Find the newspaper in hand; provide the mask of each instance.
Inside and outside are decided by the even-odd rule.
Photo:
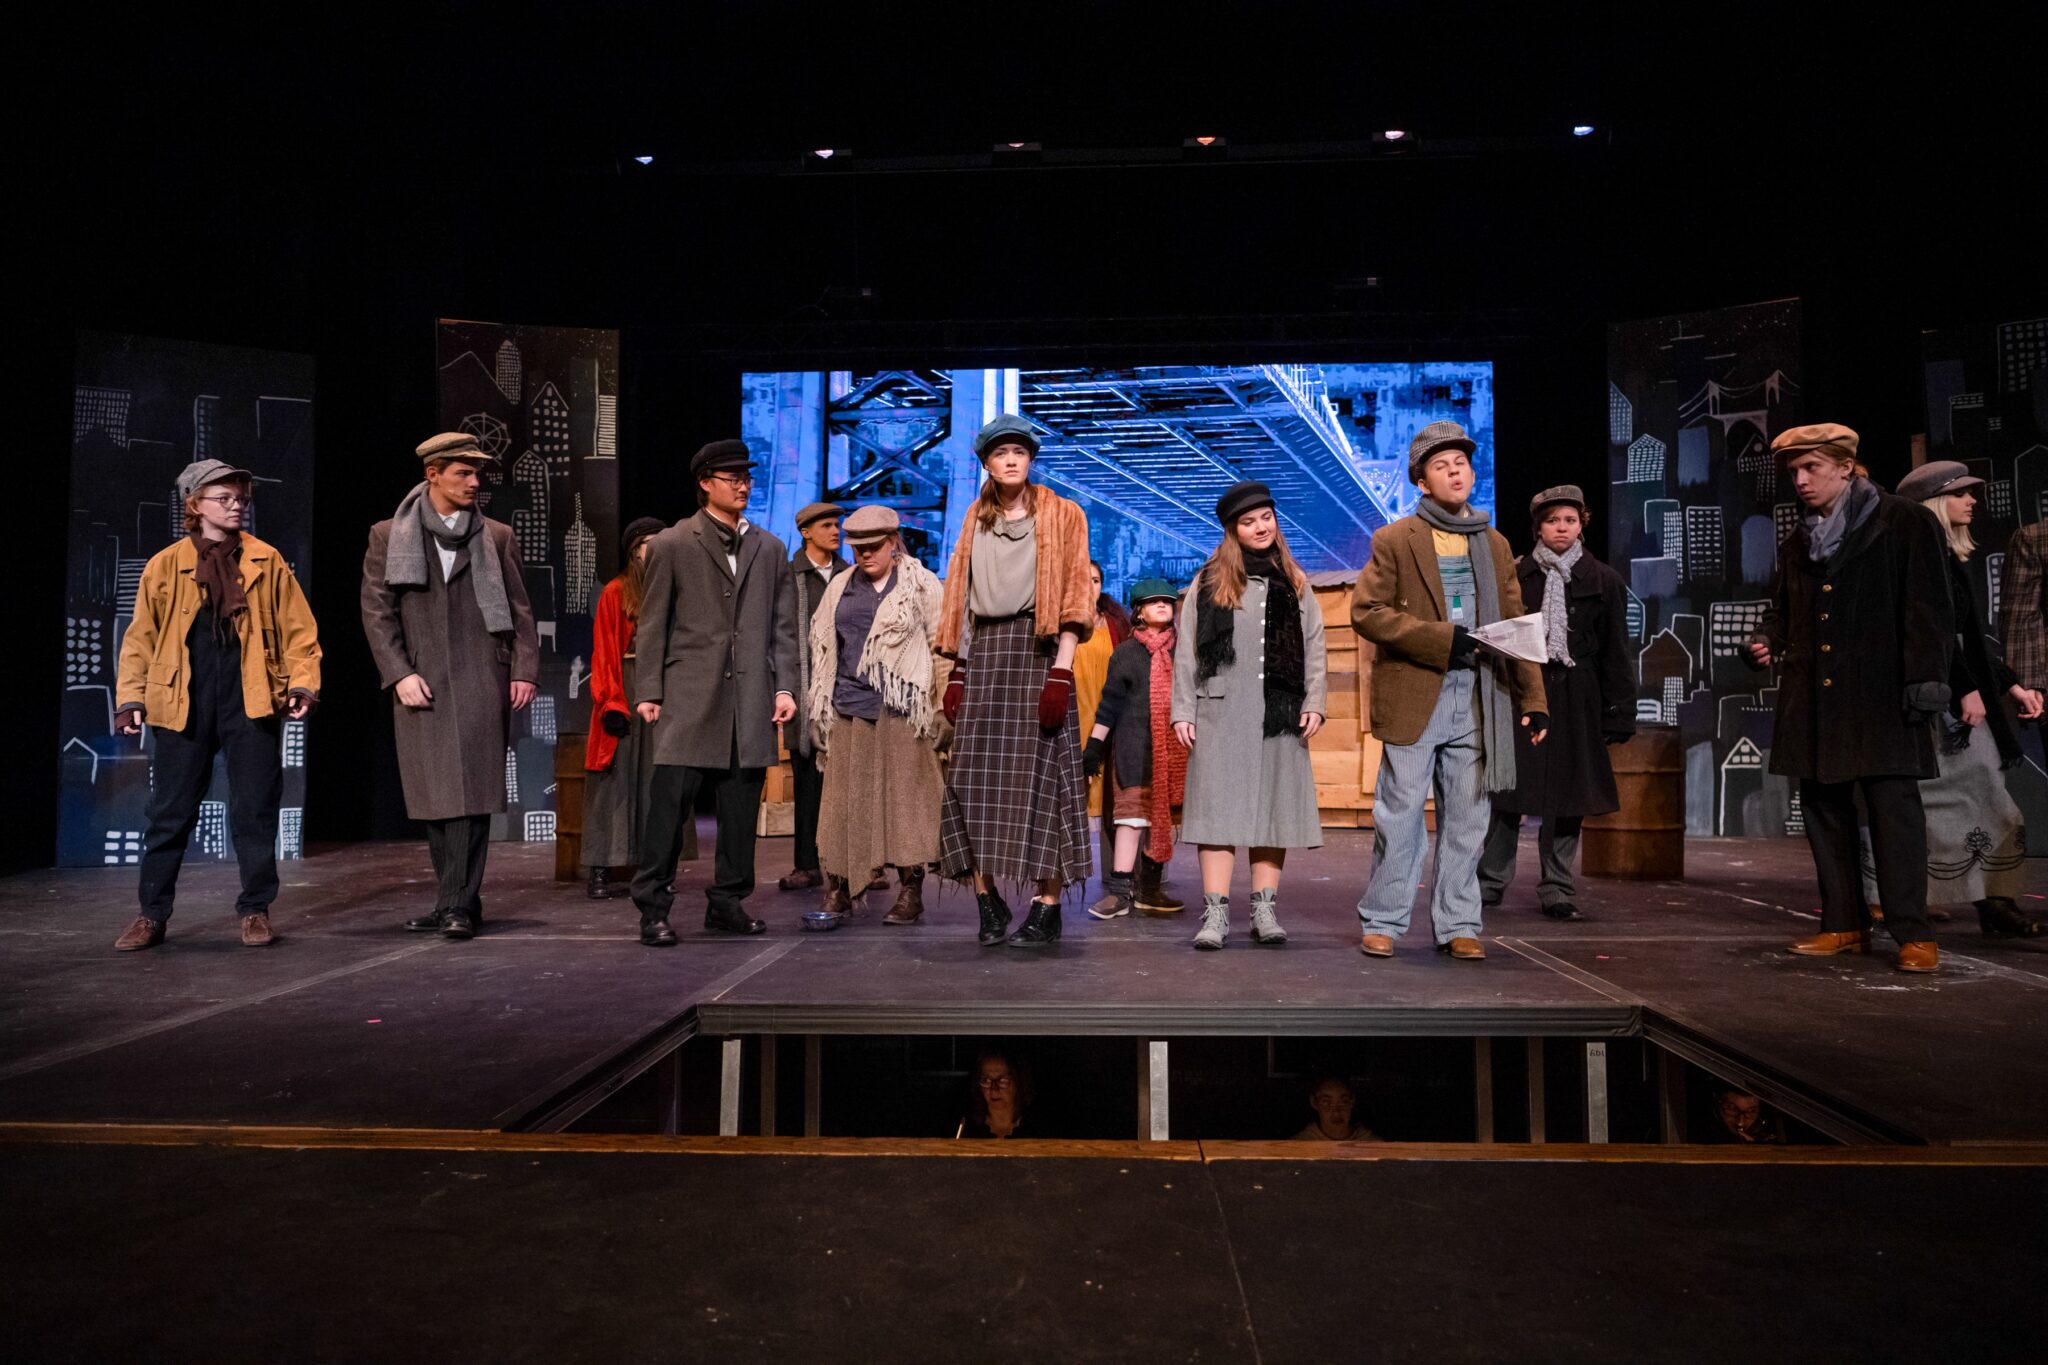
[[[1510,657],[1538,664],[1544,663],[1548,658],[1547,637],[1541,611],[1476,627],[1470,633],[1476,641]]]

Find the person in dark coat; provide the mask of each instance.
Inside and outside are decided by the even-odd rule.
[[[803,506],[795,518],[800,541],[789,560],[795,604],[794,621],[799,643],[796,694],[800,699],[809,693],[808,652],[804,647],[818,606],[830,581],[851,566],[839,552],[843,508],[822,501]],[[784,891],[814,889],[823,885],[816,838],[823,781],[811,726],[800,716],[785,728],[784,746],[789,753],[794,790],[794,868],[778,880],[778,887]]]
[[[1171,704],[1178,593],[1165,578],[1140,579],[1131,592],[1131,606],[1137,617],[1135,632],[1119,643],[1111,655],[1083,756],[1084,771],[1090,778],[1105,775],[1103,821],[1113,838],[1102,880],[1103,895],[1088,911],[1103,920],[1129,915],[1134,906],[1152,914],[1173,914],[1185,906],[1167,895],[1159,881],[1171,855],[1177,813],[1184,800],[1187,753],[1171,730]]]
[[[760,933],[766,925],[746,913],[742,902],[754,888],[755,826],[765,772],[777,759],[776,727],[795,718],[798,668],[793,589],[787,551],[780,540],[745,520],[754,466],[744,441],[723,439],[701,448],[690,466],[704,501],[701,511],[652,538],[637,635],[636,666],[630,685],[639,715],[654,727],[654,776],[631,895],[640,914],[642,944],[671,947],[677,939],[668,922],[684,821],[702,784],[713,787],[718,826],[714,878],[707,892],[706,929],[743,934]]]
[[[1550,654],[1542,675],[1553,729],[1541,747],[1516,728],[1515,787],[1492,796],[1492,817],[1479,868],[1483,908],[1497,907],[1513,877],[1522,816],[1540,816],[1538,904],[1544,916],[1561,920],[1579,920],[1573,871],[1584,816],[1613,812],[1620,807],[1608,746],[1626,742],[1634,733],[1635,670],[1626,622],[1625,589],[1619,576],[1585,549],[1587,515],[1582,491],[1575,485],[1560,485],[1537,495],[1530,507],[1537,547],[1515,565],[1523,603],[1543,614]]]
[[[1772,442],[1802,506],[1801,525],[1781,544],[1770,603],[1748,650],[1755,667],[1780,667],[1770,771],[1795,780],[1822,899],[1822,932],[1790,946],[1796,955],[1823,956],[1868,951],[1870,926],[1859,874],[1858,795],[1866,809],[1886,925],[1901,947],[1894,966],[1906,972],[1938,971],[1938,954],[1926,908],[1927,835],[1919,782],[1936,775],[1932,720],[1947,708],[1954,623],[1941,527],[1925,506],[1883,492],[1856,470],[1857,433],[1839,424],[1816,424],[1785,431]]]
[[[482,466],[492,459],[467,432],[440,434],[417,447],[426,478],[403,498],[393,518],[373,525],[364,562],[360,614],[382,686],[393,693],[394,729],[408,815],[425,823],[438,888],[433,912],[406,921],[406,928],[466,940],[482,925],[481,898],[491,815],[506,810],[506,760],[512,711],[528,706],[537,692],[538,640],[513,530],[475,510]]]

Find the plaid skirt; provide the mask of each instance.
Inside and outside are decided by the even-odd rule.
[[[1052,659],[1051,646],[1034,638],[1032,615],[974,621],[966,684],[954,737],[940,821],[941,874],[958,881],[977,871],[1001,883],[1025,883],[1053,877],[1063,885],[1083,883],[1092,873],[1086,785],[1081,770],[1078,710],[1071,700],[1063,727],[1049,734],[1038,725],[1038,701]]]

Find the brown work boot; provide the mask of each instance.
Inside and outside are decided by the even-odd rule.
[[[1367,933],[1362,936],[1359,950],[1366,955],[1383,958],[1391,958],[1394,954],[1394,941],[1389,935]]]
[[[257,947],[272,945],[277,937],[270,928],[267,912],[258,912],[242,916],[240,923],[241,942],[246,946]]]
[[[817,869],[795,869],[779,878],[777,883],[779,890],[790,891],[815,889],[824,883],[825,879],[822,873]]]
[[[824,880],[826,889],[821,905],[822,911],[842,916],[851,914],[852,906],[847,879],[837,876],[827,875]]]
[[[914,923],[920,918],[924,908],[921,895],[924,868],[899,869],[899,886],[896,899],[882,921],[887,925],[906,925]]]
[[[149,948],[163,941],[166,931],[165,922],[139,915],[116,940],[114,947],[117,951],[132,951]]]
[[[1932,974],[1939,970],[1938,945],[1932,941],[1917,941],[1902,945],[1894,961],[1895,969],[1902,972],[1918,974]]]
[[[1850,953],[1863,953],[1868,951],[1868,931],[1851,932],[1823,932],[1789,945],[1789,951],[1797,955],[1821,957]]]
[[[1480,941],[1474,938],[1460,936],[1439,945],[1439,949],[1455,959],[1472,961],[1483,960],[1486,956]]]
[[[1185,901],[1170,893],[1163,885],[1164,864],[1153,860],[1141,852],[1133,892],[1133,900],[1137,909],[1148,915],[1169,915],[1184,912]]]
[[[863,894],[876,894],[885,893],[889,888],[886,868],[875,869],[870,881],[863,890]]]

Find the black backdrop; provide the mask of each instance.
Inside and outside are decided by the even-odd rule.
[[[1792,295],[1805,301],[1808,413],[1857,425],[1881,479],[1902,473],[1920,417],[1920,329],[2038,313],[2044,284],[2026,216],[2011,210],[2029,180],[2033,111],[2019,109],[2025,43],[1917,34],[1886,61],[1811,65],[1826,36],[1744,21],[1739,7],[1636,9],[1628,32],[1539,18],[1466,24],[1446,6],[1343,7],[1313,28],[1261,6],[1179,9],[1174,25],[1096,15],[1086,43],[1050,21],[969,34],[958,19],[867,28],[823,7],[593,7],[589,12],[460,3],[410,6],[403,34],[369,22],[319,33],[199,16],[81,16],[38,64],[14,182],[29,231],[14,469],[63,487],[73,331],[85,327],[310,353],[318,362],[315,602],[329,654],[320,750],[370,754],[371,781],[341,763],[314,767],[308,842],[403,835],[388,720],[354,621],[362,537],[415,472],[409,451],[435,424],[433,319],[444,316],[622,329],[621,516],[684,514],[691,496],[676,464],[704,440],[734,432],[742,369],[902,363],[1476,357],[1496,362],[1502,508],[1565,476],[1603,500],[1607,322]],[[19,773],[53,772],[63,523],[33,516],[16,552],[52,572],[23,574],[0,755]],[[1057,148],[1172,148],[1191,133],[1225,133],[1235,148],[1368,139],[1387,125],[1417,130],[1406,156],[1069,168],[1050,163]],[[1043,140],[1047,164],[965,171],[845,175],[864,156],[973,153],[1017,136]],[[48,862],[51,802],[23,809],[4,856],[12,867]],[[818,174],[795,169],[815,145],[857,153]],[[1576,142],[1560,133],[1578,118],[1602,130]]]

